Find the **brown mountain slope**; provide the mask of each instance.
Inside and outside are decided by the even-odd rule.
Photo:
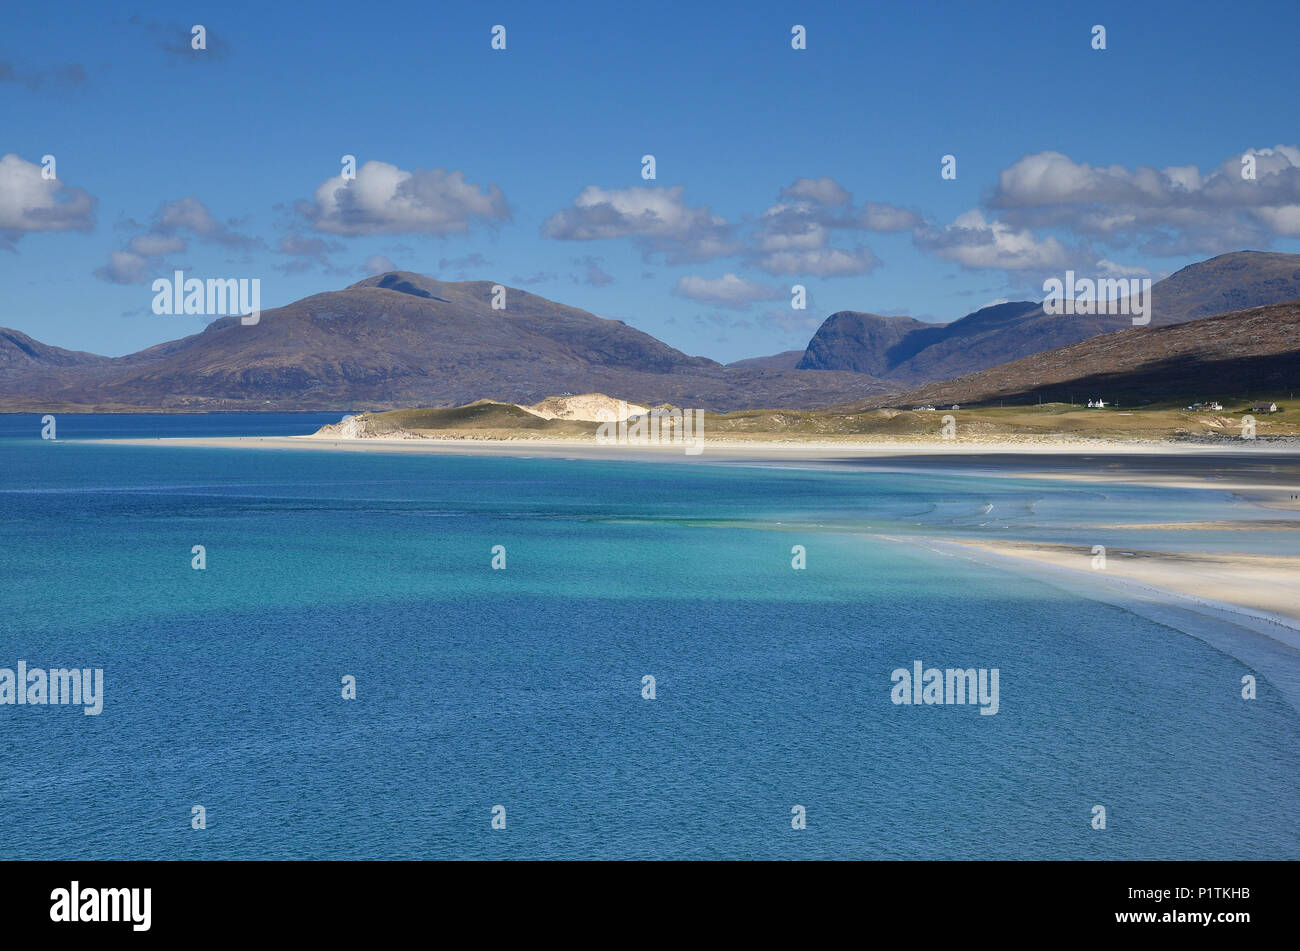
[[[756,369],[794,370],[805,354],[805,350],[792,350],[769,355],[744,359],[725,364],[729,368]]]
[[[1096,337],[953,380],[848,404],[858,410],[886,406],[981,404],[1003,401],[1083,402],[1093,397],[1130,404],[1142,401],[1184,403],[1255,396],[1281,399],[1300,386],[1300,300],[1174,324],[1135,328]]]
[[[0,328],[0,371],[29,369],[35,367],[71,367],[106,362],[109,358],[79,351],[71,351],[41,343],[23,333],[5,328]]]
[[[1221,255],[1182,269],[1153,287],[1153,324],[1159,325],[1189,321],[1205,317],[1300,299],[1300,255],[1271,252],[1242,251]]]
[[[817,331],[798,367],[802,369],[831,369],[863,372],[907,386],[954,378],[1104,334],[1132,328],[1131,316],[1048,315],[1038,303],[1024,301],[989,306],[949,324],[926,324],[907,318],[843,312],[832,315]],[[1151,326],[1174,324],[1241,309],[1300,299],[1300,255],[1244,251],[1227,254],[1188,266],[1152,286]]]
[[[186,409],[338,409],[460,405],[483,398],[530,404],[551,395],[599,391],[647,404],[663,402],[719,410],[751,406],[809,405],[862,397],[884,388],[868,376],[725,368],[710,359],[688,356],[640,330],[515,289],[507,289],[505,310],[492,309],[492,284],[484,282],[445,283],[407,272],[392,272],[262,313],[259,324],[243,325],[238,317],[219,318],[200,333],[117,359],[98,358],[86,365],[54,365],[49,361],[29,361],[0,374],[0,405],[28,408],[36,404]]]

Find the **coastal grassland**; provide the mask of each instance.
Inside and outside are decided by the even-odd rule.
[[[1161,441],[1195,439],[1239,439],[1249,406],[1230,404],[1220,412],[1192,412],[1173,406],[1092,409],[1063,403],[1047,403],[1043,405],[923,410],[876,409],[858,412],[827,410],[747,410],[728,413],[705,413],[705,439],[786,440],[819,439],[940,439],[945,417],[952,416],[956,439],[1079,439]],[[364,414],[368,434],[378,436],[471,434],[479,438],[594,437],[598,423],[542,419],[512,404],[484,401],[449,409],[413,409]],[[1255,414],[1256,432],[1259,438],[1300,436],[1300,410],[1283,406],[1277,414]]]

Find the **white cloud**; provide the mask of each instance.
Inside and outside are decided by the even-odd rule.
[[[691,275],[680,278],[673,294],[713,306],[735,309],[743,309],[756,302],[780,299],[786,295],[784,291],[741,278],[731,272],[720,278],[709,279]]]
[[[893,205],[870,201],[860,208],[853,208],[853,196],[833,178],[799,178],[789,188],[781,188],[782,201],[764,210],[750,239],[750,261],[769,274],[806,275],[813,277],[844,277],[851,274],[869,274],[881,264],[877,256],[868,247],[838,248],[830,246],[834,231],[907,231],[923,224],[919,214]]]
[[[0,158],[0,247],[10,248],[24,233],[77,230],[86,231],[94,227],[96,200],[83,189],[66,186],[60,179],[46,180],[42,178],[42,166],[25,160],[12,152]]]
[[[639,245],[644,257],[660,254],[672,265],[740,255],[749,266],[757,266],[771,274],[831,277],[869,273],[880,263],[869,247],[835,248],[830,244],[834,231],[896,232],[916,228],[923,223],[918,213],[888,204],[871,202],[855,208],[850,192],[829,176],[802,177],[780,190],[780,200],[759,214],[741,243],[733,237],[739,227],[704,206],[686,205],[683,187],[642,186],[616,189],[588,186],[575,198],[573,206],[552,214],[541,227],[544,236],[565,240],[596,240],[631,239]]]
[[[258,245],[260,241],[231,230],[229,224],[218,221],[204,204],[194,195],[172,201],[163,201],[155,211],[149,233],[157,235],[175,235],[185,231],[204,240],[235,248],[250,248]]]
[[[287,255],[317,259],[321,264],[326,263],[326,254],[341,250],[343,246],[336,242],[332,242],[316,237],[309,237],[298,234],[289,234],[282,237],[278,249],[280,253]]]
[[[108,262],[93,272],[95,276],[110,283],[125,284],[144,284],[152,275],[151,261],[142,255],[126,251],[115,251],[110,253]]]
[[[810,200],[825,205],[843,205],[851,201],[851,195],[832,178],[823,176],[819,178],[799,178],[790,186],[781,190],[781,197]]]
[[[398,269],[392,260],[386,256],[377,254],[367,257],[361,268],[366,274],[371,276],[398,270]]]
[[[166,233],[184,229],[205,236],[219,233],[222,229],[205,205],[194,196],[190,196],[178,200],[162,203],[155,216],[157,230]]]
[[[868,274],[880,265],[880,261],[868,247],[849,249],[823,247],[807,250],[795,250],[777,251],[763,256],[758,262],[760,267],[769,274],[777,275],[831,277]]]
[[[325,181],[316,190],[313,202],[299,202],[296,209],[321,232],[351,236],[384,233],[419,233],[440,235],[466,233],[474,222],[496,222],[509,218],[509,209],[501,190],[494,185],[479,186],[465,180],[464,172],[441,169],[407,171],[381,161],[368,161],[358,169],[355,179],[344,179],[341,174]]]
[[[921,226],[923,220],[915,212],[889,204],[869,202],[857,209],[852,205],[850,194],[831,178],[802,179],[780,192],[785,200],[767,208],[759,218],[751,239],[751,262],[770,274],[828,277],[867,274],[881,263],[868,247],[838,248],[830,244],[834,231],[880,232],[905,231]]]
[[[1276,237],[1300,235],[1300,222],[1294,209],[1300,205],[1300,147],[1279,145],[1272,148],[1250,149],[1228,157],[1206,172],[1191,164],[1162,168],[1089,165],[1054,150],[1025,156],[1001,173],[988,207],[1001,211],[1001,219],[1014,228],[1055,228],[1116,244],[1143,242],[1143,250],[1158,254],[1213,253],[1253,245],[1267,245]],[[1254,178],[1243,177],[1243,158],[1249,155],[1254,162]]]
[[[264,242],[232,230],[229,224],[217,220],[197,197],[189,196],[178,200],[162,202],[155,211],[147,230],[131,238],[125,250],[112,252],[107,263],[94,271],[94,275],[108,282],[125,284],[146,283],[159,272],[166,269],[161,259],[166,255],[184,252],[188,247],[188,236],[234,249],[248,249],[262,247]]]
[[[174,234],[166,235],[147,233],[133,237],[128,244],[128,250],[134,254],[146,256],[156,256],[171,253],[178,253],[186,249],[187,243],[182,236]]]
[[[824,247],[829,239],[829,228],[808,212],[805,206],[779,204],[766,209],[760,220],[755,243],[760,252],[795,250],[809,250]]]
[[[908,231],[922,226],[924,222],[920,215],[911,210],[888,204],[872,202],[866,202],[860,212],[857,219],[858,226],[863,230],[886,233]]]
[[[1300,204],[1292,204],[1254,209],[1254,215],[1260,220],[1275,234],[1280,236],[1295,237],[1300,236]]]
[[[1039,240],[1029,230],[1015,229],[1000,221],[990,221],[976,208],[960,216],[951,224],[939,229],[929,228],[918,230],[914,235],[918,246],[970,269],[993,268],[1013,270],[1060,267],[1064,265],[1067,256],[1064,248],[1053,235]]]
[[[600,240],[631,238],[640,243],[644,256],[663,254],[671,264],[706,260],[735,253],[738,247],[730,238],[732,228],[725,218],[715,215],[707,207],[685,205],[683,186],[667,188],[640,186],[621,189],[605,189],[595,185],[584,188],[574,200],[573,206],[554,213],[542,225],[543,236],[563,240]]]
[[[1149,269],[1139,266],[1125,266],[1104,258],[1096,261],[1096,267],[1100,276],[1113,278],[1120,277],[1133,277],[1144,278],[1152,276]]]

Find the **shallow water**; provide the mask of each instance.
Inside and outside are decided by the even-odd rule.
[[[967,476],[445,456],[78,445],[72,434],[212,435],[311,432],[320,417],[59,419],[59,442],[39,441],[37,416],[0,418],[0,666],[104,668],[104,712],[86,717],[78,707],[0,705],[0,857],[512,857],[1299,858],[1300,716],[1261,678],[1259,700],[1240,699],[1245,662],[1165,625],[992,568],[871,537],[889,533],[1078,540],[1078,526],[1233,517],[1236,504],[1218,494]],[[892,704],[891,671],[913,664],[999,669],[999,708]],[[1288,533],[1249,532],[1250,545],[1295,547]],[[792,806],[807,807],[807,830],[791,830]],[[206,806],[208,828],[191,829],[192,805]],[[491,569],[493,545],[506,546],[507,570]],[[340,698],[343,676],[356,676],[357,700]],[[191,569],[192,546],[206,546],[206,570]],[[807,569],[791,569],[793,545],[806,547]],[[506,807],[507,829],[489,827],[494,805]],[[1090,827],[1095,804],[1107,807],[1106,830]],[[656,699],[642,699],[643,676],[656,677]],[[1153,547],[1186,533],[1150,532]],[[1118,544],[1138,545],[1132,532],[1112,532]]]

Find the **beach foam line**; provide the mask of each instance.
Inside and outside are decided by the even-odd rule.
[[[1053,586],[1072,595],[1108,604],[1197,639],[1234,658],[1273,684],[1300,716],[1300,620],[1250,606],[1192,596],[1153,585],[1086,569],[1070,568],[1029,557],[994,551],[956,540],[922,536],[891,536],[874,533],[871,537],[921,548],[936,554],[960,558],[985,567],[1009,571]]]

